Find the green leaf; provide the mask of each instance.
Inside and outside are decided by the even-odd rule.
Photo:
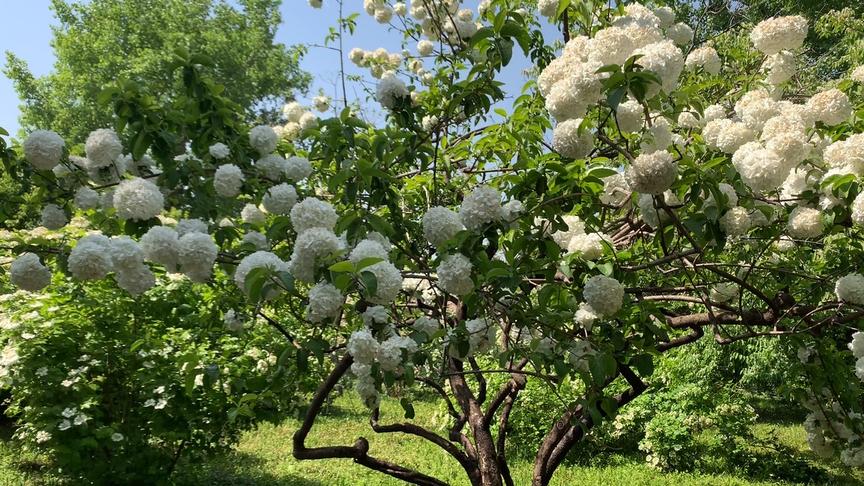
[[[354,265],[351,261],[345,260],[333,264],[328,268],[331,272],[338,273],[353,272],[355,269]]]
[[[359,261],[355,266],[355,270],[358,271],[373,265],[380,262],[384,261],[384,259],[379,257],[368,257]]]
[[[377,291],[377,278],[374,273],[368,271],[364,271],[360,273],[360,278],[363,285],[366,291],[367,296],[372,296],[376,295]]]
[[[407,398],[403,397],[400,401],[400,403],[405,412],[405,418],[409,419],[413,419],[415,416],[415,411],[411,401]]]

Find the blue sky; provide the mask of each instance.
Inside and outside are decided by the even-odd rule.
[[[49,6],[49,0],[3,1],[4,18],[16,20],[5,23],[0,32],[0,51],[11,51],[28,62],[33,73],[37,76],[50,72],[55,59],[50,45],[51,26],[57,23]],[[305,0],[284,0],[281,9],[283,21],[277,35],[277,41],[289,45],[301,43],[312,44],[322,44],[328,28],[334,25],[339,13],[334,0],[325,0],[323,9],[314,9],[308,6]],[[399,32],[390,31],[363,12],[361,0],[345,0],[345,15],[359,11],[358,28],[354,36],[345,38],[345,51],[358,47],[369,50],[384,47],[391,51],[398,51],[402,37]],[[340,68],[338,54],[332,50],[310,47],[310,51],[302,62],[301,67],[314,75],[315,80],[308,96],[315,96],[320,89],[332,97]],[[18,100],[11,82],[0,74],[0,126],[15,134],[18,129]],[[507,84],[507,92],[516,94],[525,80],[521,72],[529,63],[518,53],[499,79]],[[368,75],[365,71],[355,67],[345,59],[347,73]],[[353,89],[349,86],[348,93],[349,99],[363,94],[359,88]],[[476,10],[477,0],[465,0],[465,6]],[[556,35],[554,27],[549,26],[547,35]],[[408,47],[413,51],[414,45]]]

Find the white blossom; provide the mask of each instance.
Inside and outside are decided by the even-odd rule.
[[[795,238],[815,238],[821,235],[825,229],[822,220],[822,213],[818,209],[810,208],[803,206],[796,206],[790,214],[787,227],[787,231],[789,235]]]
[[[35,130],[24,140],[23,145],[24,155],[27,161],[39,170],[51,170],[58,166],[62,157],[65,146],[65,142],[57,133],[47,130]]]
[[[600,275],[595,275],[587,280],[583,289],[583,297],[587,305],[594,309],[598,314],[606,316],[611,316],[618,312],[622,305],[624,294],[624,288],[616,279]]]
[[[409,92],[404,82],[402,81],[393,73],[388,73],[384,74],[378,84],[376,91],[376,99],[383,107],[391,110],[395,108],[400,100],[409,97]]]
[[[402,287],[403,280],[401,273],[392,263],[384,261],[377,263],[365,268],[364,270],[372,273],[376,279],[376,287],[375,292],[367,296],[367,301],[378,304],[388,304],[394,301]]]
[[[807,20],[800,16],[786,16],[768,19],[758,23],[751,33],[750,38],[755,48],[767,56],[775,54],[783,50],[794,50],[802,46],[808,30]]]
[[[583,119],[576,118],[563,121],[558,124],[554,130],[552,142],[553,148],[563,157],[578,159],[583,158],[590,153],[594,146],[594,139],[593,135],[588,128],[583,129],[580,134],[580,126]]]
[[[256,226],[262,226],[266,221],[267,215],[255,205],[248,202],[241,211],[241,218],[244,223],[250,224]]]
[[[438,284],[441,289],[449,293],[459,296],[467,295],[473,290],[474,286],[471,276],[473,266],[470,260],[462,254],[454,254],[443,257],[437,268]]]
[[[307,307],[307,317],[312,322],[320,322],[326,319],[331,319],[338,316],[344,302],[344,297],[336,287],[329,283],[321,281],[309,290],[309,303]]]
[[[264,251],[256,251],[242,259],[235,271],[234,278],[235,284],[245,293],[247,292],[246,279],[250,272],[255,269],[265,268],[272,272],[288,272],[288,265],[276,255],[270,252]],[[274,287],[264,297],[271,299],[278,295],[282,291],[278,288]]]
[[[284,183],[269,188],[263,197],[262,201],[262,205],[266,211],[272,214],[280,214],[285,215],[289,214],[291,210],[296,203],[298,197],[295,188],[291,185]]]
[[[21,289],[33,292],[39,291],[50,283],[51,277],[51,273],[49,269],[41,263],[38,255],[28,252],[22,254],[12,262],[9,270],[10,280],[12,284]]]
[[[625,133],[640,132],[644,123],[644,108],[637,100],[628,100],[619,104],[616,110],[616,117],[619,129]]]
[[[858,273],[851,273],[838,279],[835,285],[835,294],[839,300],[857,305],[864,305],[864,276]],[[856,357],[861,357],[856,354]]]
[[[670,188],[676,179],[678,166],[670,153],[662,150],[647,154],[640,154],[625,171],[625,177],[628,185],[633,191],[648,194],[660,194]]]
[[[88,163],[88,168],[96,168],[107,167],[115,163],[115,160],[122,154],[122,144],[116,132],[110,129],[97,129],[90,133],[85,144],[85,150]]]
[[[178,256],[181,267],[181,271],[194,282],[205,282],[209,279],[212,272],[212,268],[218,255],[219,249],[209,234],[198,232],[192,232],[184,234],[180,237],[178,242],[179,248]]]
[[[338,215],[332,205],[319,199],[310,197],[303,200],[293,206],[290,212],[290,218],[295,231],[299,234],[311,228],[318,227],[332,230],[335,226],[338,219]]]
[[[424,215],[422,221],[424,235],[428,242],[434,246],[439,247],[452,238],[460,231],[465,229],[459,214],[445,207],[437,206],[429,209]]]
[[[278,136],[271,126],[264,125],[260,125],[251,129],[249,133],[249,140],[251,147],[263,156],[272,153],[277,147],[279,138]]]
[[[714,75],[719,74],[722,68],[722,62],[716,50],[710,46],[702,46],[689,53],[685,61],[685,67],[690,70],[694,70],[699,66],[707,73]]]
[[[233,198],[239,194],[243,184],[245,177],[240,168],[233,164],[223,164],[218,167],[215,172],[213,182],[216,193],[222,197]]]
[[[730,208],[720,219],[719,222],[722,230],[729,236],[740,236],[746,233],[751,228],[752,223],[747,209],[739,206]]]
[[[312,173],[313,169],[309,160],[303,157],[295,156],[287,158],[284,171],[286,177],[290,180],[297,182],[309,177]]]
[[[101,197],[98,192],[86,186],[81,186],[76,192],[74,198],[75,206],[83,210],[87,210],[99,208],[101,204]]]
[[[145,258],[151,262],[165,266],[167,271],[173,272],[179,262],[179,237],[177,232],[172,228],[165,226],[153,226],[140,238],[140,245]]]
[[[41,219],[40,221],[41,225],[50,230],[58,230],[64,227],[68,223],[68,219],[64,210],[55,204],[49,203],[44,206],[41,213]]]
[[[112,269],[111,248],[111,244],[109,239],[103,235],[99,234],[91,234],[80,239],[70,253],[68,260],[68,267],[71,274],[78,280],[96,280],[104,278]]]
[[[279,181],[285,176],[287,168],[287,160],[277,154],[270,154],[262,157],[255,162],[255,167],[259,173],[269,180],[275,181]]]
[[[265,235],[257,231],[249,231],[245,233],[242,239],[242,243],[252,245],[255,249],[260,250],[269,250],[269,243]]]
[[[114,193],[113,204],[117,212],[117,216],[122,219],[147,220],[155,217],[162,212],[164,204],[164,198],[158,187],[148,180],[140,178],[134,178],[120,183]]]
[[[459,215],[462,222],[465,227],[470,230],[477,230],[487,224],[501,220],[502,216],[501,193],[497,190],[489,186],[483,185],[477,187],[468,195],[464,198],[459,211]]]
[[[211,145],[208,149],[209,154],[214,158],[218,160],[224,159],[230,156],[230,150],[228,146],[223,143],[218,143]]]
[[[830,126],[836,125],[842,123],[850,118],[853,113],[853,107],[847,95],[836,88],[833,88],[828,90],[820,92],[814,95],[808,100],[806,105],[808,110],[812,115],[816,121],[820,121]]]

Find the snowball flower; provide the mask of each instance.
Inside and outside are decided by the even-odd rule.
[[[557,231],[551,234],[552,239],[563,249],[567,249],[574,236],[585,233],[584,229],[585,227],[584,223],[577,215],[565,215],[562,217],[567,229]]]
[[[55,132],[47,130],[36,130],[28,135],[23,144],[24,155],[27,161],[39,170],[50,170],[55,168],[59,163],[62,157],[65,144],[64,140]]]
[[[383,75],[376,89],[376,100],[385,108],[390,109],[394,109],[400,100],[409,96],[409,92],[404,82],[399,79],[394,73],[388,72]]]
[[[22,254],[11,264],[9,272],[11,283],[17,287],[27,291],[36,292],[47,286],[50,282],[51,278],[51,273],[49,269],[41,263],[39,258],[36,254],[27,252]]]
[[[290,212],[290,218],[295,231],[299,234],[311,228],[318,227],[332,230],[335,226],[338,219],[338,215],[332,205],[319,199],[310,197],[303,200],[293,206]]]
[[[636,62],[647,70],[652,71],[661,79],[661,85],[652,84],[648,86],[648,92],[646,96],[650,98],[659,93],[661,87],[665,93],[672,93],[677,87],[680,75],[683,70],[685,61],[681,50],[668,40],[650,44],[633,52],[643,56]]]
[[[833,88],[813,95],[808,101],[806,105],[808,110],[816,121],[820,121],[830,126],[836,125],[842,123],[851,117],[853,113],[853,107],[849,99],[846,94],[835,88]]]
[[[465,227],[470,230],[476,230],[489,223],[498,221],[502,218],[501,193],[497,190],[489,186],[484,185],[476,188],[468,195],[464,198],[459,211],[460,218]]]
[[[256,249],[260,250],[264,250],[269,249],[269,244],[266,236],[260,232],[254,231],[250,231],[243,235],[242,243],[252,245]]]
[[[616,279],[600,275],[596,275],[588,279],[585,284],[583,291],[583,296],[587,304],[600,315],[609,316],[614,315],[622,306],[624,294],[624,288]]]
[[[727,211],[720,219],[719,222],[722,230],[729,236],[739,236],[745,234],[750,228],[752,224],[749,214],[746,208],[736,206]]]
[[[348,258],[352,263],[357,264],[362,261],[369,258],[378,258],[385,261],[388,261],[388,253],[379,242],[369,239],[361,240],[350,253]]]
[[[636,100],[628,100],[619,104],[616,110],[616,119],[620,130],[625,133],[640,132],[644,123],[644,110],[642,105]]]
[[[298,197],[294,186],[283,183],[272,187],[266,192],[262,200],[262,205],[266,211],[272,214],[281,214],[285,215],[289,214],[292,207],[296,204]]]
[[[76,192],[74,198],[75,206],[82,210],[97,209],[101,204],[101,197],[98,192],[86,186],[81,186]]]
[[[200,219],[195,218],[191,219],[181,219],[176,225],[176,230],[179,236],[182,236],[188,233],[197,232],[206,234],[208,231],[208,224]]]
[[[308,177],[312,174],[313,169],[309,160],[303,157],[295,156],[291,156],[285,162],[284,170],[285,176],[290,180],[295,181],[300,181]]]
[[[677,164],[670,153],[661,150],[648,154],[640,154],[625,171],[625,178],[630,188],[634,191],[647,194],[660,194],[671,187],[677,177]]]
[[[469,320],[464,324],[468,333],[469,349],[469,355],[488,351],[495,342],[497,334],[497,328],[484,318]]]
[[[145,258],[151,262],[165,266],[167,271],[173,272],[179,262],[179,237],[177,232],[172,228],[165,226],[152,226],[141,238],[139,242]]]
[[[377,340],[372,335],[369,329],[364,329],[353,332],[350,337],[347,346],[347,350],[354,359],[356,363],[369,364],[373,363],[378,352],[379,344]]]
[[[583,158],[590,153],[594,146],[594,138],[592,133],[586,128],[580,132],[580,126],[583,120],[578,118],[563,121],[557,125],[553,132],[552,146],[563,157],[577,159]]]
[[[422,56],[428,56],[432,54],[434,50],[434,44],[428,40],[424,39],[419,41],[417,45],[417,49],[418,53]]]
[[[230,154],[230,150],[227,145],[221,143],[217,143],[210,146],[208,150],[210,155],[214,158],[219,160],[227,158]]]
[[[693,40],[694,34],[693,30],[689,25],[682,23],[678,23],[667,29],[666,33],[667,37],[677,45],[681,46],[689,44]]]
[[[403,279],[400,271],[391,263],[386,261],[377,263],[365,268],[364,271],[369,271],[375,276],[377,285],[374,293],[367,296],[367,301],[378,304],[388,304],[394,301],[402,287]]]
[[[290,272],[299,280],[310,283],[314,283],[314,271],[319,260],[330,255],[344,250],[344,242],[329,229],[320,227],[313,227],[303,231],[297,236],[292,256],[289,262]]]
[[[589,106],[600,99],[603,93],[602,78],[595,71],[602,66],[591,64],[576,64],[570,68],[569,73],[559,81],[554,84],[546,97],[545,106],[550,115],[560,122],[568,119],[584,117]]]
[[[559,0],[538,0],[538,8],[539,12],[542,16],[551,18],[556,15],[559,4]]]
[[[850,79],[858,83],[864,84],[864,64],[855,68],[850,75]]]
[[[690,70],[694,70],[698,67],[702,67],[705,72],[714,75],[718,75],[722,68],[722,61],[714,48],[710,46],[702,46],[692,51],[687,57],[685,61],[685,67]]]
[[[241,211],[241,220],[245,223],[257,226],[262,226],[266,221],[266,214],[259,209],[255,204],[247,203]]]
[[[140,178],[134,178],[120,183],[114,193],[113,203],[118,215],[121,219],[146,220],[156,217],[162,212],[164,204],[164,198],[158,187],[148,180]]]
[[[270,252],[264,251],[257,251],[243,258],[237,267],[234,276],[235,283],[244,293],[247,291],[246,284],[246,278],[252,270],[260,268],[265,268],[273,272],[277,272],[288,271],[288,265],[276,255]],[[279,288],[273,288],[267,293],[266,298],[273,298],[281,292]]]
[[[297,122],[301,129],[301,130],[305,130],[314,128],[318,126],[318,119],[316,115],[310,112],[305,112],[301,117],[299,121]]]
[[[330,283],[324,282],[320,282],[309,290],[309,303],[307,307],[307,317],[312,322],[320,322],[326,319],[331,319],[338,316],[345,298],[338,289]]]
[[[779,85],[789,80],[794,76],[796,69],[796,64],[794,54],[789,51],[783,51],[767,57],[761,68],[767,73],[766,81],[772,85]]]
[[[856,224],[860,225],[864,225],[864,192],[860,192],[854,200],[850,207],[851,211],[851,215],[852,221]]]
[[[41,225],[50,230],[58,230],[64,227],[68,222],[68,221],[65,211],[57,205],[48,203],[44,206],[41,213],[41,219],[40,221]]]
[[[471,273],[473,266],[470,260],[462,254],[453,254],[443,258],[437,267],[438,285],[446,292],[459,296],[467,295],[472,291],[474,284],[471,278]]]
[[[88,162],[89,160],[88,168],[97,168],[106,167],[112,165],[122,152],[122,144],[116,132],[110,129],[97,129],[90,133],[85,144],[85,151]]]
[[[104,278],[112,269],[111,247],[111,243],[109,239],[103,235],[99,234],[91,234],[80,239],[70,253],[68,260],[68,268],[73,277],[79,280],[96,280]]]
[[[260,125],[251,129],[249,133],[249,141],[252,148],[256,150],[259,154],[264,155],[272,153],[276,148],[278,143],[279,137],[272,127],[265,125]]]
[[[631,193],[630,189],[623,174],[617,173],[603,178],[604,186],[604,192],[600,196],[600,201],[604,204],[613,205],[611,206],[619,207],[629,200]]]
[[[853,333],[851,342],[847,346],[856,358],[860,358],[864,357],[864,332],[857,332]],[[853,279],[848,282],[851,282],[858,278],[857,286],[861,288],[862,283],[864,285],[864,278],[859,274],[854,274],[854,273],[841,278],[853,277]],[[845,287],[849,284],[844,283],[843,287]],[[840,299],[839,294],[837,299]],[[852,287],[856,286],[854,283]],[[845,298],[840,300],[846,300]],[[844,289],[845,294],[846,289]]]
[[[752,141],[756,138],[756,133],[743,122],[735,122],[725,118],[711,120],[706,117],[707,122],[703,130],[703,136],[707,145],[710,147],[718,149],[728,154],[733,154],[739,148],[746,143]]]
[[[429,318],[425,316],[421,316],[416,319],[412,325],[412,327],[415,331],[424,333],[427,337],[431,336],[437,332],[440,327],[439,321]]]
[[[851,273],[838,279],[835,285],[835,294],[839,300],[857,305],[864,305],[864,276],[858,273]],[[857,355],[855,357],[862,357]]]
[[[267,179],[275,181],[282,179],[285,174],[287,167],[287,162],[284,158],[277,154],[271,154],[264,156],[255,162],[256,169]]]
[[[119,287],[126,291],[133,296],[138,296],[156,285],[155,276],[152,272],[146,265],[140,263],[127,268],[116,268],[115,279]]]
[[[802,46],[807,34],[808,28],[807,20],[801,16],[784,16],[765,20],[756,25],[749,36],[755,48],[767,56],[775,54],[783,50],[794,50]]]
[[[424,235],[429,243],[436,247],[440,247],[447,241],[452,238],[460,231],[465,229],[460,218],[459,214],[445,207],[438,206],[430,208],[424,215],[422,222]]]
[[[791,211],[787,227],[787,231],[789,235],[795,238],[815,238],[821,235],[825,229],[822,220],[822,213],[817,209],[802,206],[798,206]]]
[[[209,234],[197,232],[191,232],[181,236],[178,242],[179,248],[178,255],[182,272],[193,281],[201,283],[207,281],[210,277],[213,265],[218,255],[219,249]]]
[[[295,101],[291,101],[283,106],[282,112],[284,117],[290,122],[298,122],[302,116],[306,111],[304,107]]]
[[[604,239],[604,235],[597,233],[584,233],[575,235],[570,241],[567,248],[567,252],[579,255],[586,260],[595,260],[603,255],[604,247],[603,243]]]
[[[779,187],[785,180],[791,168],[791,164],[782,158],[774,151],[763,147],[757,142],[750,142],[743,145],[733,154],[732,161],[733,165],[741,176],[745,184],[755,192],[771,191]]]
[[[219,166],[215,172],[213,182],[216,193],[223,197],[232,198],[238,195],[240,191],[245,178],[240,168],[233,164],[225,164]]]
[[[115,271],[119,271],[133,268],[142,264],[144,260],[145,256],[143,251],[139,244],[126,235],[111,237],[110,243],[112,266]]]
[[[313,104],[316,110],[320,112],[325,112],[329,109],[331,101],[330,97],[321,95],[317,96],[313,99]]]
[[[599,317],[595,311],[587,304],[583,302],[579,306],[574,315],[574,322],[584,329],[590,331],[594,323]]]

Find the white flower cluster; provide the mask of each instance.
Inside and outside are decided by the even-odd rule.
[[[410,363],[410,357],[417,349],[417,345],[412,339],[393,333],[385,333],[381,336],[387,338],[379,342],[368,327],[355,332],[350,336],[347,347],[348,352],[354,359],[351,369],[356,378],[355,388],[366,406],[370,408],[377,407],[380,399],[374,378],[371,374],[372,366],[377,362],[381,370],[394,373],[401,374],[403,365]]]
[[[810,114],[816,121],[820,121],[830,126],[836,125],[844,122],[852,116],[853,111],[853,107],[847,95],[836,88],[832,88],[818,93],[812,96],[807,102],[806,107]]]
[[[577,310],[574,314],[574,322],[579,326],[587,331],[590,331],[596,321],[600,317],[596,311],[589,305],[583,302],[579,306]]]
[[[354,48],[348,53],[349,60],[359,67],[369,68],[371,75],[377,79],[381,79],[385,72],[396,70],[401,64],[403,60],[403,56],[399,53],[390,53],[384,48],[379,48],[373,51],[365,51],[359,48]]]
[[[85,143],[85,151],[88,163],[88,168],[94,168],[107,167],[115,163],[116,159],[122,154],[122,144],[116,132],[110,129],[98,129],[90,133]]]
[[[162,212],[164,205],[164,198],[158,187],[148,180],[140,178],[134,178],[120,183],[113,194],[113,204],[120,219],[147,220],[156,217]]]
[[[298,156],[290,156],[285,162],[284,173],[287,178],[292,181],[298,182],[310,176],[313,170],[311,163],[307,158]]]
[[[858,273],[851,273],[838,279],[835,285],[835,293],[838,299],[842,301],[857,305],[864,305],[864,276]]]
[[[174,272],[179,262],[179,237],[177,231],[171,227],[163,226],[153,226],[140,239],[140,244],[145,258],[149,261],[156,264],[163,265],[168,272]]]
[[[264,156],[274,152],[278,144],[279,137],[272,127],[265,125],[259,125],[251,129],[249,133],[249,138],[250,146],[261,155]]]
[[[291,210],[296,203],[298,197],[295,188],[291,185],[284,183],[269,188],[263,197],[262,201],[262,205],[267,212],[273,214],[280,214],[285,215],[289,214]]]
[[[808,32],[808,21],[802,16],[786,16],[768,19],[757,24],[751,33],[750,38],[755,48],[767,56],[779,53],[783,50],[794,50],[802,46]]]
[[[49,269],[41,263],[37,254],[27,252],[20,255],[11,265],[9,270],[10,280],[12,284],[21,289],[33,292],[40,290],[48,285],[51,279],[51,273]]]
[[[111,250],[111,264],[117,284],[131,295],[136,296],[141,294],[155,285],[155,277],[151,270],[144,262],[145,255],[139,244],[126,235],[115,237],[110,240]]]
[[[587,280],[583,289],[583,297],[587,305],[598,314],[605,316],[611,316],[618,312],[623,303],[624,292],[624,288],[616,279],[602,275],[597,275],[591,277]]]
[[[743,235],[751,228],[752,224],[749,212],[745,207],[735,206],[725,212],[719,221],[722,230],[729,236],[739,236]]]
[[[787,228],[787,233],[794,238],[815,238],[821,235],[824,230],[824,225],[822,219],[822,213],[818,209],[801,206],[797,206],[790,212]]]
[[[263,226],[266,222],[267,215],[255,205],[247,202],[241,210],[241,220],[245,223],[255,226]]]
[[[210,278],[215,261],[218,255],[219,249],[212,237],[208,234],[200,232],[189,232],[181,236],[178,241],[178,259],[181,271],[193,282],[205,282]]]
[[[240,168],[233,164],[223,164],[218,167],[215,172],[213,182],[216,193],[221,196],[227,198],[232,198],[238,195],[242,187],[245,177]]]
[[[474,283],[471,276],[473,265],[467,257],[461,254],[454,254],[443,257],[437,268],[438,284],[441,289],[454,295],[461,296],[469,294],[474,289]]]
[[[222,143],[218,143],[211,145],[208,149],[209,154],[214,158],[218,160],[224,159],[230,156],[230,150],[228,146]]]
[[[86,186],[81,186],[76,192],[74,198],[74,203],[76,207],[83,210],[87,210],[99,208],[101,204],[101,197],[98,192]]]
[[[70,253],[68,260],[68,268],[73,277],[79,280],[96,280],[104,278],[112,270],[111,243],[109,239],[103,235],[99,234],[91,234],[80,239]]]
[[[594,260],[601,257],[604,251],[604,241],[608,241],[608,237],[600,233],[585,233],[585,223],[578,216],[572,215],[564,215],[563,220],[567,226],[567,230],[561,230],[557,231],[551,235],[552,239],[563,249],[569,254],[576,254],[587,260]]]
[[[502,208],[502,196],[499,191],[489,186],[483,185],[477,187],[468,195],[464,198],[459,211],[459,215],[463,225],[468,229],[474,231],[483,227],[484,225],[502,220],[505,215]]]
[[[403,81],[397,77],[395,73],[391,72],[385,72],[382,76],[376,88],[376,99],[384,108],[392,110],[397,107],[399,101],[410,97],[409,90]]]
[[[578,118],[565,120],[559,123],[554,130],[552,142],[553,148],[562,156],[567,158],[580,159],[588,155],[594,149],[594,136],[587,128],[580,130],[580,126],[583,120]]]
[[[449,43],[458,44],[471,38],[480,28],[480,24],[474,21],[474,14],[472,10],[466,8],[460,9],[461,0],[413,0],[409,12],[420,24],[423,35],[433,40],[445,40]]]
[[[488,351],[496,341],[498,328],[495,324],[484,318],[479,318],[466,321],[465,326],[468,336],[468,347],[467,354],[461,356],[459,350],[454,346],[450,344],[449,353],[453,356],[459,358],[465,358]]]
[[[291,141],[298,136],[302,130],[314,128],[318,125],[318,117],[294,100],[284,105],[282,110],[283,114],[287,121],[285,125],[279,128],[277,132],[281,132],[281,136]],[[324,95],[314,98],[313,103],[318,110],[322,112],[329,108],[330,99]]]
[[[241,316],[239,316],[233,308],[224,313],[223,322],[226,329],[233,332],[237,332],[243,329],[245,323]]]
[[[330,107],[331,103],[331,98],[324,95],[320,95],[313,98],[313,105],[316,110],[322,113],[327,111]],[[302,114],[300,119],[302,121]]]
[[[64,140],[55,132],[47,130],[36,130],[28,135],[23,144],[24,153],[26,160],[32,164],[37,170],[52,170],[59,164],[64,152],[65,144]]]
[[[49,203],[44,206],[41,213],[41,217],[40,221],[41,225],[50,230],[58,230],[64,227],[68,223],[68,219],[64,210],[55,204]]]
[[[256,231],[249,231],[243,235],[242,239],[242,243],[252,245],[255,249],[260,250],[265,250],[269,249],[269,243],[267,239],[266,235]]]
[[[647,194],[661,194],[672,186],[677,177],[678,167],[671,154],[662,149],[652,153],[642,153],[633,160],[625,172],[625,178],[630,189],[636,192]]]
[[[326,319],[332,319],[338,317],[345,299],[341,293],[334,285],[321,281],[309,290],[309,303],[307,307],[307,318],[314,323],[320,322]]]
[[[465,229],[459,214],[445,207],[437,206],[429,209],[424,215],[422,221],[424,237],[435,247],[439,247],[452,238],[460,231]]]
[[[234,279],[236,285],[245,293],[247,293],[246,280],[248,276],[253,270],[261,268],[266,269],[270,272],[279,272],[288,271],[288,264],[283,261],[276,255],[270,252],[264,251],[257,251],[243,258],[235,270]],[[272,299],[279,295],[282,291],[277,287],[273,287],[263,296],[267,299]]]
[[[693,50],[687,57],[685,61],[685,69],[694,70],[700,67],[707,73],[714,75],[719,74],[722,68],[722,62],[716,50],[710,46],[703,46]]]
[[[621,173],[617,173],[603,178],[604,186],[604,192],[600,196],[601,203],[617,207],[621,207],[628,201],[632,192],[627,183],[625,176]]]

